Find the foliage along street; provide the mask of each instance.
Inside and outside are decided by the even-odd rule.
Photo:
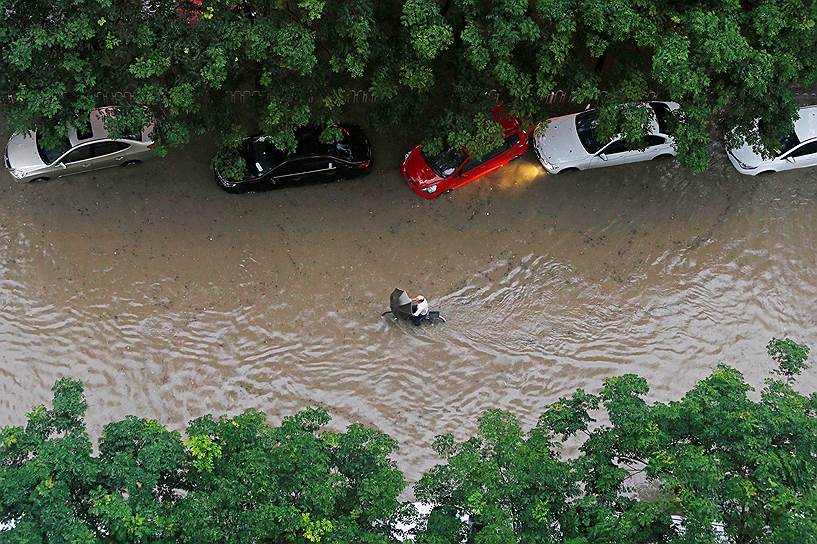
[[[817,537],[817,507],[814,482],[817,477],[817,394],[803,395],[793,388],[795,377],[806,368],[809,349],[789,339],[771,339],[767,352],[778,366],[764,384],[759,400],[739,372],[723,363],[680,399],[669,403],[645,403],[648,383],[634,374],[608,379],[598,395],[580,390],[549,405],[533,428],[525,432],[513,414],[498,409],[484,412],[475,435],[462,442],[441,434],[433,446],[444,462],[430,469],[413,488],[418,499],[435,506],[429,515],[419,516],[414,505],[399,500],[406,482],[390,457],[399,445],[383,432],[354,424],[341,433],[320,430],[331,418],[323,408],[311,408],[284,418],[280,425],[271,425],[254,409],[235,416],[202,416],[191,421],[183,436],[156,421],[133,416],[105,425],[95,453],[83,421],[87,406],[80,381],[63,378],[53,385],[53,407],[35,406],[28,415],[25,427],[9,426],[0,431],[0,520],[13,527],[0,535],[6,542],[338,542],[390,543],[404,539],[397,526],[410,526],[418,544],[569,542],[650,543],[717,542],[720,526],[730,543],[814,542]],[[639,477],[657,489],[654,500],[638,500],[630,494]],[[578,438],[582,444],[577,458],[560,456],[563,442]],[[682,515],[682,525],[672,523],[672,514]],[[610,423],[599,423],[599,408]]]
[[[213,131],[229,150],[244,132],[224,103],[226,88],[259,88],[265,97],[255,109],[256,128],[270,136],[280,149],[294,150],[296,129],[311,122],[324,127],[326,139],[338,136],[330,128],[343,117],[347,87],[368,89],[379,105],[371,123],[382,133],[395,125],[416,125],[430,153],[464,145],[478,156],[496,147],[502,132],[488,113],[498,95],[510,112],[533,124],[550,114],[544,98],[562,89],[576,105],[591,102],[600,107],[600,133],[606,137],[618,133],[635,143],[643,134],[647,111],[633,106],[651,94],[683,105],[675,134],[680,162],[699,173],[708,167],[712,139],[773,144],[789,131],[797,109],[793,86],[810,86],[816,82],[817,6],[814,1],[695,2],[576,0],[504,0],[481,2],[420,0],[266,1],[215,0],[203,3],[177,0],[54,2],[3,1],[4,23],[0,38],[3,54],[0,92],[14,97],[6,117],[13,132],[37,129],[54,142],[96,106],[96,94],[127,90],[133,94],[111,129],[124,133],[141,128],[152,115],[157,121],[156,139],[158,152],[187,144],[195,134]],[[765,119],[760,131],[752,129],[756,118]]]

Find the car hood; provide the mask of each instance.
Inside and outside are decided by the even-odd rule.
[[[38,152],[36,144],[35,134],[33,132],[24,134],[14,134],[9,141],[7,145],[7,155],[11,168],[19,170],[25,170],[37,168],[45,166],[45,165]]]
[[[763,157],[757,154],[754,150],[751,145],[744,143],[742,147],[727,150],[733,157],[743,164],[750,167],[756,167],[767,161]]]
[[[407,176],[416,184],[422,186],[429,185],[441,181],[444,179],[435,173],[426,160],[419,146],[415,146],[408,154],[404,162],[403,167]]]
[[[575,115],[551,118],[546,127],[535,130],[535,145],[542,157],[552,164],[562,164],[576,161],[589,156],[578,137],[576,126]]]

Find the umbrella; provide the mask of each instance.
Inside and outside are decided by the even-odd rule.
[[[405,291],[396,287],[391,294],[390,299],[390,312],[394,314],[396,316],[408,317],[411,316],[411,311],[412,301]],[[383,315],[387,314],[389,312],[385,312]]]
[[[403,289],[395,288],[390,297],[390,306],[393,313],[406,313],[411,314],[411,308],[412,300]]]

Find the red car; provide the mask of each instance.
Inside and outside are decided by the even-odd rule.
[[[419,145],[407,153],[401,168],[402,174],[414,192],[426,199],[431,199],[471,182],[505,165],[512,160],[524,154],[529,149],[529,138],[526,132],[522,129],[518,118],[505,115],[503,107],[499,104],[492,111],[494,119],[503,126],[504,143],[498,148],[481,157],[471,157],[466,149],[450,149],[432,157],[425,154]]]

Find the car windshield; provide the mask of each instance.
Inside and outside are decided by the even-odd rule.
[[[46,149],[41,143],[40,139],[35,134],[37,149],[40,156],[44,163],[50,165],[71,148],[70,141],[64,140],[59,147],[51,149]]]
[[[250,140],[247,164],[250,174],[254,176],[258,176],[263,175],[270,171],[284,160],[284,156],[283,152],[277,149],[267,136],[258,136]]]
[[[800,144],[800,140],[796,134],[794,132],[785,135],[779,139],[779,148],[772,150],[777,156],[781,156]],[[761,132],[766,128],[763,120],[759,120],[758,127]]]
[[[597,120],[595,111],[591,110],[577,115],[576,120],[576,128],[579,139],[582,145],[589,154],[594,154],[602,148],[603,144],[597,140],[596,134]]]
[[[801,143],[795,132],[780,138],[780,147],[778,151],[778,156],[786,153]]]
[[[460,165],[464,162],[467,157],[465,153],[461,150],[453,149],[449,149],[433,157],[429,157],[424,151],[423,155],[429,165],[435,173],[441,177],[446,178],[452,175]]]

